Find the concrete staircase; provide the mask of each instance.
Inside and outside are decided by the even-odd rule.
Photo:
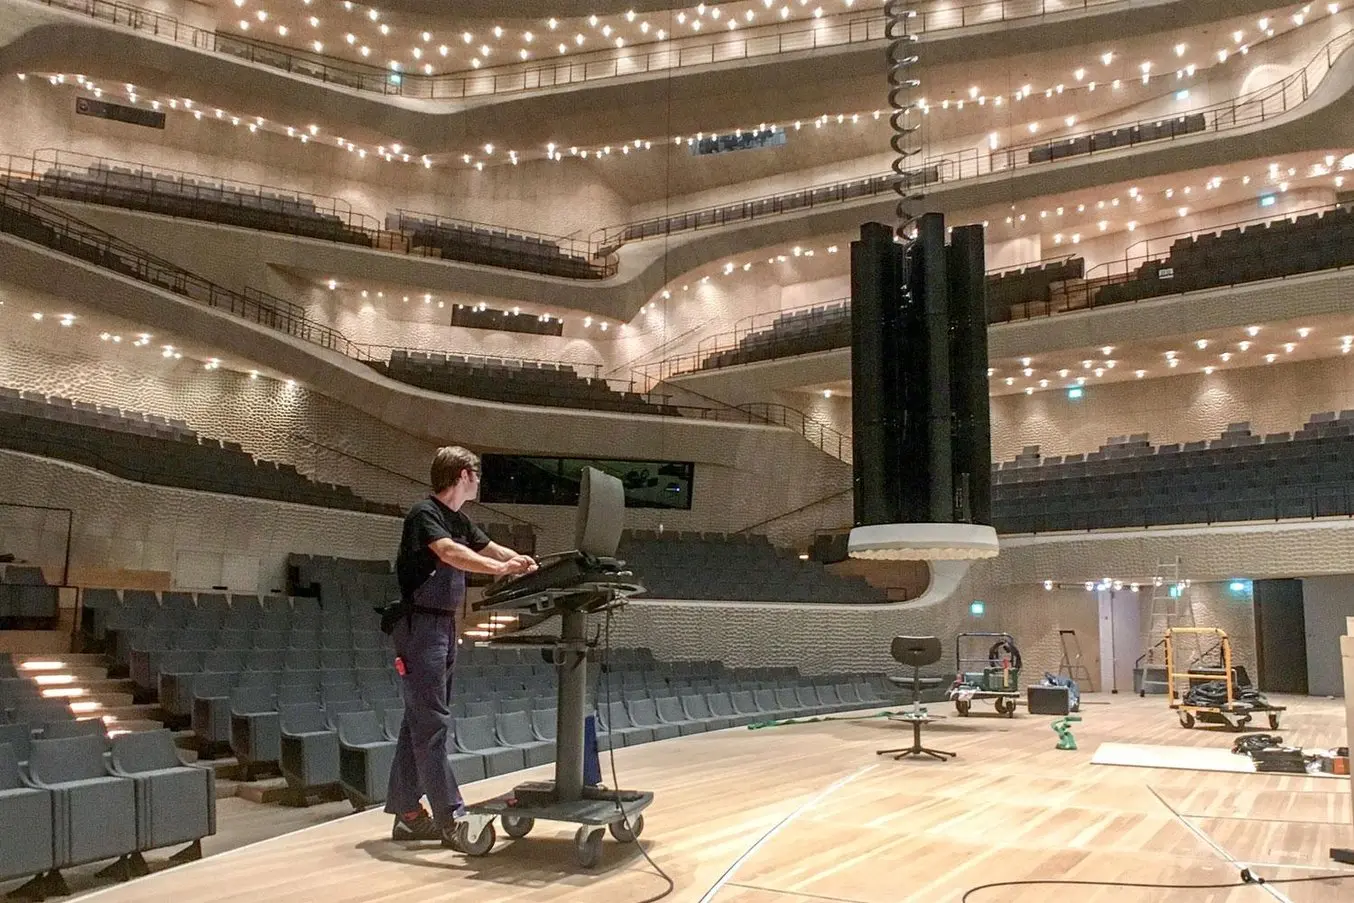
[[[94,654],[55,653],[51,654],[14,654],[12,658],[18,676],[34,681],[43,697],[65,699],[73,714],[79,719],[102,718],[110,734],[140,730],[163,729],[164,714],[157,704],[135,704],[133,700],[133,682],[129,679],[117,679],[108,677],[108,664],[105,656]]]

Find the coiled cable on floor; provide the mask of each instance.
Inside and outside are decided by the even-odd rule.
[[[922,152],[920,137],[919,105],[914,96],[921,83],[914,71],[919,61],[917,50],[918,36],[910,31],[911,21],[918,13],[910,7],[911,0],[888,0],[885,4],[888,74],[891,136],[890,145],[895,155],[892,165],[894,191],[898,198],[895,210],[897,222],[896,235],[906,244],[913,239],[914,206],[924,198],[921,189],[925,181],[921,171],[915,167],[916,159]]]

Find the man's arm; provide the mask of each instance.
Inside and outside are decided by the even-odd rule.
[[[486,547],[481,550],[479,554],[493,559],[500,562],[507,562],[519,557],[526,557],[515,551],[491,541]]]
[[[448,538],[439,538],[429,544],[429,549],[444,563],[468,572],[500,576],[507,574],[521,573],[527,571],[530,560],[512,553],[512,557],[504,560],[486,555],[493,544],[482,552],[476,552],[467,547]]]

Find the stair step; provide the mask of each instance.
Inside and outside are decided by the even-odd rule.
[[[16,665],[17,672],[20,677],[34,679],[41,677],[70,677],[79,682],[108,680],[108,671],[107,666],[67,665],[62,662],[63,667],[54,669],[32,670],[23,669]],[[54,660],[40,660],[45,662]]]
[[[236,788],[235,796],[256,803],[275,803],[280,801],[288,795],[289,789],[285,778],[279,777],[269,779],[247,782],[240,782]]]
[[[161,722],[150,720],[120,719],[115,723],[106,725],[107,730],[111,732],[134,732],[158,730],[164,727]]]
[[[29,663],[59,663],[59,668],[77,667],[108,668],[108,658],[102,654],[84,654],[63,652],[49,655],[22,653],[16,653],[11,657],[15,666],[21,673],[25,670],[22,666]]]
[[[155,721],[158,728],[163,728],[164,713],[158,704],[151,704],[131,704],[108,707],[99,710],[97,714],[116,717],[119,723],[125,720],[132,721]]]

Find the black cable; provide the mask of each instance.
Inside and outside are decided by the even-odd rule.
[[[611,710],[611,677],[610,664],[611,642],[610,632],[613,610],[609,606],[606,610],[602,664],[602,670],[605,674],[604,684],[605,700],[609,718]],[[629,835],[634,836],[634,830],[623,807],[620,786],[614,756],[614,742],[608,742],[609,762],[613,780],[613,788],[616,807],[621,816],[620,821]],[[675,889],[675,882],[649,855],[635,837],[634,845],[641,853],[648,863],[667,884],[667,889],[655,896],[646,899],[640,903],[655,903],[673,893]]]
[[[1275,885],[1304,883],[1333,880],[1345,880],[1354,878],[1354,872],[1340,872],[1327,875],[1296,878],[1266,879],[1246,868],[1241,870],[1238,881],[1225,883],[1193,884],[1151,883],[1057,879],[1034,879],[989,883],[971,888],[962,895],[960,903],[967,903],[972,895],[984,890],[1006,887],[1031,886],[1084,886],[1182,890],[1229,889],[1251,885],[1271,884]]]

